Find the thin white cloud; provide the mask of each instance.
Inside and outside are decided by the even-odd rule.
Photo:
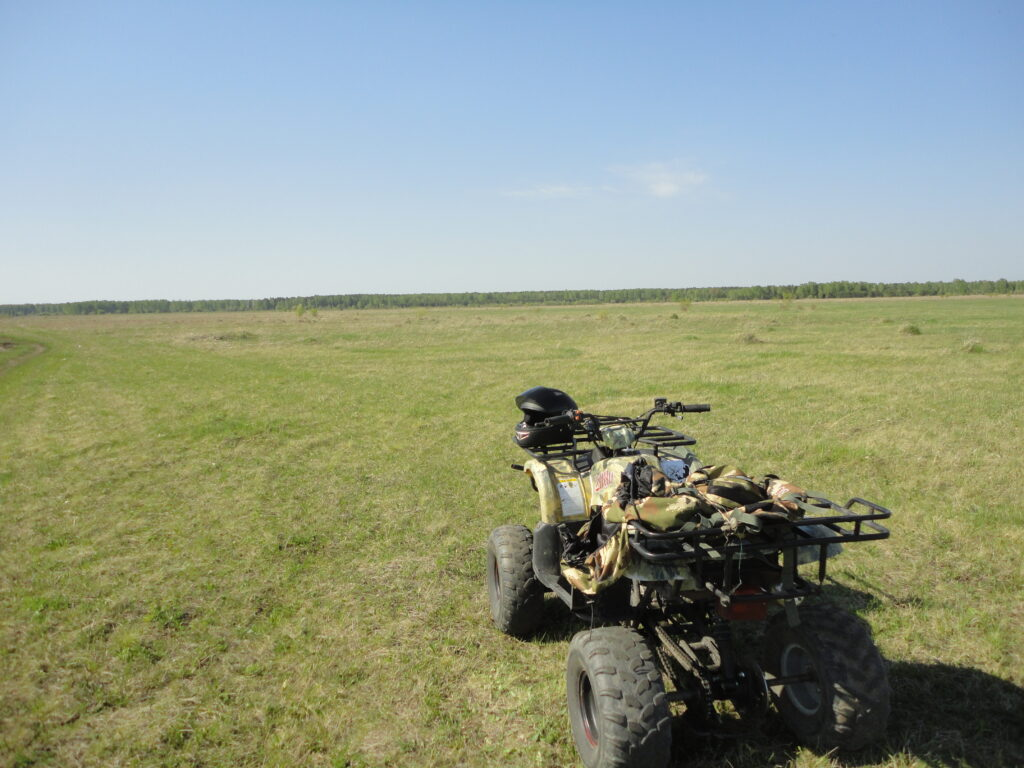
[[[584,197],[602,191],[601,187],[571,184],[547,184],[521,189],[506,190],[503,194],[509,197],[539,199],[567,199]]]
[[[705,173],[681,168],[677,166],[663,163],[648,163],[639,165],[623,166],[615,166],[610,170],[639,188],[645,193],[658,198],[669,198],[684,194],[703,184],[708,179]]]
[[[502,194],[507,197],[542,200],[574,199],[607,194],[639,194],[661,198],[671,198],[688,193],[705,182],[708,178],[706,174],[682,167],[679,163],[654,163],[612,166],[605,171],[618,178],[619,183],[593,185],[571,183],[541,184],[525,188],[503,190]]]

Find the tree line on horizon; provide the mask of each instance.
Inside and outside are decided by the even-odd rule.
[[[969,280],[957,279],[952,281],[885,283],[842,281],[773,286],[626,289],[394,294],[346,294],[250,299],[184,300],[137,300],[127,301],[95,300],[60,303],[33,303],[0,305],[0,314],[12,316],[36,315],[125,314],[231,311],[317,309],[359,309],[507,305],[547,305],[703,301],[771,300],[975,295],[1024,293],[1024,280]]]

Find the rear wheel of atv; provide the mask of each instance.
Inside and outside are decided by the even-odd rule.
[[[639,633],[620,625],[583,631],[576,634],[571,641],[566,674],[569,720],[577,749],[587,768],[660,768],[668,762],[671,744],[670,716],[660,672],[651,649]]]
[[[774,677],[807,676],[807,680],[772,688],[773,698],[785,724],[803,744],[823,750],[837,748],[851,750],[859,749],[884,735],[890,708],[890,691],[885,666],[865,623],[849,613],[827,605],[816,605],[799,609],[800,625],[791,628],[782,613],[769,626],[765,639],[764,669]]]
[[[521,637],[531,634],[539,625],[542,617],[543,589],[535,577],[532,561],[533,534],[525,527],[520,525],[510,525],[497,528],[490,535],[488,545],[487,581],[491,615],[499,629],[508,634]]]

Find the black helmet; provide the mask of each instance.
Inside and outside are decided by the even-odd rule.
[[[569,395],[560,390],[547,387],[538,386],[527,390],[515,397],[516,406],[524,413],[524,422],[531,425],[549,417],[563,414],[568,410],[578,410],[577,404]]]
[[[542,421],[551,417],[561,415],[570,410],[577,410],[577,404],[572,398],[561,390],[545,387],[534,387],[522,393],[515,398],[516,406],[522,410],[524,418],[515,428],[514,440],[521,448],[536,448],[551,445],[572,442],[573,424],[561,424],[553,426],[537,425]]]

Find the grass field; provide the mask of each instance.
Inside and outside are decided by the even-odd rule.
[[[732,462],[756,473],[774,472],[840,499],[859,494],[894,509],[891,540],[850,547],[833,565],[829,596],[867,619],[890,666],[894,710],[886,742],[859,756],[817,755],[794,746],[772,721],[742,738],[700,739],[678,726],[673,754],[679,766],[1018,766],[1024,764],[1023,454],[1024,442],[1024,299],[943,299],[323,312],[316,319],[282,313],[0,318],[0,479],[0,766],[560,766],[577,764],[564,710],[564,659],[575,624],[548,602],[550,629],[529,643],[502,636],[489,621],[483,577],[486,535],[498,524],[536,522],[535,498],[525,480],[507,468],[522,456],[510,442],[515,394],[538,383],[563,388],[594,413],[640,413],[656,395],[714,406],[684,422],[705,462]]]

